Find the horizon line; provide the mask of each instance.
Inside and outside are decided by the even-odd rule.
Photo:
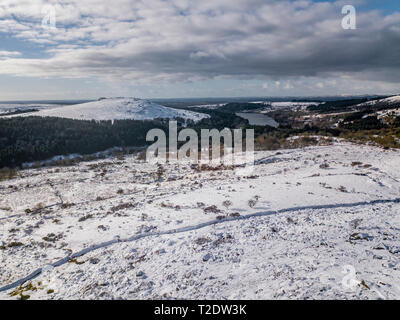
[[[102,98],[110,99],[115,98],[136,98],[144,100],[198,100],[202,99],[206,100],[208,99],[212,100],[221,99],[294,99],[301,98],[305,99],[328,98],[341,98],[364,97],[388,97],[400,95],[400,93],[394,93],[390,94],[362,94],[346,95],[342,94],[334,95],[298,95],[276,96],[238,96],[198,97],[174,97],[170,98],[158,97],[147,98],[133,97],[127,97],[129,96],[121,97],[114,96],[106,97],[91,98],[69,99],[27,99],[5,100],[0,100],[0,103],[14,103],[37,102],[60,102],[67,101],[71,102],[90,101],[96,101]]]

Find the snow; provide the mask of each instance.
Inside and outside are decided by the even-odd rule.
[[[246,177],[238,176],[234,170],[200,171],[188,164],[166,164],[161,181],[157,174],[157,167],[128,156],[124,159],[108,159],[82,163],[71,167],[27,169],[17,179],[0,182],[0,245],[7,247],[0,250],[0,288],[22,279],[36,270],[45,267],[41,274],[29,281],[39,289],[23,292],[33,299],[175,299],[179,298],[200,299],[400,299],[400,194],[399,151],[337,141],[333,145],[310,147],[302,149],[257,152],[254,173]],[[14,289],[0,292],[0,298],[17,299],[9,295]],[[65,260],[71,253],[75,254],[72,262]],[[22,242],[21,246],[7,246],[14,242]]]
[[[286,101],[275,102],[263,101],[254,101],[249,103],[259,104],[263,104],[269,106],[271,106],[273,110],[285,109],[289,108],[290,109],[299,109],[303,110],[308,107],[312,105],[317,105],[321,103],[317,102],[304,102],[298,101],[300,102]]]
[[[268,105],[270,105],[270,108],[264,111],[265,112],[275,111],[284,109],[297,110],[306,110],[309,106],[321,104],[318,102],[297,102],[287,101],[283,101],[281,102],[263,102],[263,104]],[[253,102],[256,103],[258,102]]]
[[[387,98],[386,100],[390,103],[400,103],[400,94],[399,96],[395,96]]]
[[[210,109],[215,110],[221,107],[226,105],[226,103],[221,103],[217,104],[208,104],[198,105],[194,105],[188,106],[191,108],[197,108]]]
[[[96,101],[75,105],[71,105],[55,108],[42,110],[38,112],[23,114],[23,116],[59,117],[80,120],[121,120],[125,119],[144,120],[149,120],[159,118],[171,119],[179,117],[188,120],[199,121],[210,116],[209,115],[185,110],[172,109],[149,101],[135,98],[109,98]]]
[[[248,103],[255,104],[259,104],[264,105],[270,107],[267,111],[270,112],[271,110],[288,109],[299,109],[303,110],[312,105],[317,105],[320,103],[318,102],[297,102],[285,101],[281,102],[259,101],[252,101]],[[189,106],[192,108],[196,107],[197,108],[213,109],[215,110],[219,108],[227,105],[227,103],[222,103],[220,104],[216,104],[196,105]]]
[[[396,104],[400,104],[400,95],[396,95],[398,96],[394,96],[387,98],[381,99],[369,101],[364,103],[359,104],[355,107],[372,106],[378,104],[386,104],[390,106],[391,105]]]
[[[381,119],[389,115],[400,116],[400,108],[395,108],[397,109],[392,109],[379,111],[377,112],[378,118],[379,119]]]
[[[9,113],[17,111],[22,111],[30,109],[36,109],[38,110],[50,108],[55,108],[60,106],[61,105],[47,104],[0,104],[0,114],[7,113]]]
[[[50,165],[56,161],[60,160],[64,160],[68,159],[72,160],[77,159],[83,159],[84,157],[83,155],[79,154],[70,154],[66,156],[64,155],[58,155],[50,158],[50,159],[32,162],[26,162],[21,165],[23,169],[27,168],[31,168],[35,166],[39,163],[41,167],[42,166],[46,166]],[[124,148],[118,147],[113,147],[96,153],[91,155],[92,156],[96,158],[103,157],[111,157],[113,152],[122,152]]]
[[[271,105],[276,108],[305,108],[312,105],[317,105],[320,103],[316,102],[272,102]]]

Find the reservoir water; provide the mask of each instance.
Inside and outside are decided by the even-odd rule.
[[[277,122],[272,118],[264,114],[256,113],[236,113],[236,115],[240,117],[248,120],[250,125],[265,126],[278,127],[279,123]]]

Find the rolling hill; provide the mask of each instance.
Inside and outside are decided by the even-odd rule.
[[[208,115],[191,111],[174,109],[167,107],[145,100],[134,98],[107,98],[91,102],[73,105],[51,108],[32,113],[27,113],[22,116],[58,117],[79,120],[123,120],[127,119],[138,120],[150,120],[158,118],[172,119],[177,118],[181,118],[188,120],[199,121],[210,116]]]

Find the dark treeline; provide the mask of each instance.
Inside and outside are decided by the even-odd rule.
[[[142,147],[151,143],[146,140],[147,132],[152,129],[163,129],[168,136],[168,119],[160,119],[139,121],[139,120],[93,121],[87,121],[48,117],[49,118],[35,117],[16,117],[7,119],[0,119],[0,167],[16,167],[25,162],[33,162],[48,159],[58,155],[66,155],[75,153],[86,155],[106,150],[113,147]],[[215,128],[221,130],[226,127],[233,128],[243,127],[247,125],[247,121],[231,114],[208,111],[212,118],[204,119],[197,123],[186,121],[186,126],[195,129],[199,133],[200,129]],[[184,119],[177,119],[179,127],[183,127]]]
[[[368,116],[364,118],[355,119],[351,120],[351,122],[346,122],[347,118],[344,123],[340,124],[340,128],[347,129],[352,131],[367,130],[376,130],[384,128],[389,128],[390,126],[389,125],[384,123],[380,120],[379,120],[377,116]],[[352,117],[347,117],[350,118]]]
[[[11,167],[17,166],[25,162],[29,162],[47,159],[57,155],[63,155],[75,153],[85,154],[89,154],[105,150],[112,147],[119,146],[143,146],[145,143],[147,131],[153,128],[159,128],[163,129],[167,128],[166,122],[161,120],[145,121],[124,120],[112,122],[108,121],[97,122],[93,121],[82,121],[58,118],[22,117],[7,119],[0,119],[0,167],[8,166]]]
[[[330,101],[316,105],[312,105],[307,108],[310,111],[321,113],[342,112],[349,111],[351,107],[368,101],[368,99],[366,98],[361,98],[359,99],[340,100],[336,101]]]
[[[362,104],[366,102],[382,99],[387,97],[376,97],[374,98],[362,98],[343,100],[328,101],[317,105],[312,105],[308,107],[308,111],[320,113],[332,113],[339,112],[354,111],[354,109],[359,109],[359,111],[368,112],[372,112],[380,110],[396,108],[399,106],[395,105],[389,105],[385,102],[379,102],[379,101],[374,104],[360,107],[355,107],[359,104]]]

